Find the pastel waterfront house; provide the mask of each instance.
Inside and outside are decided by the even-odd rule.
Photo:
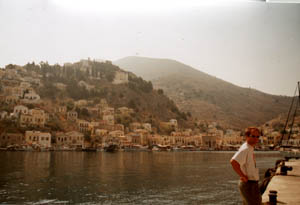
[[[140,129],[139,129],[134,132],[129,134],[131,137],[133,145],[134,144],[146,146],[144,145],[148,145],[148,138],[149,134],[146,130]]]
[[[99,104],[96,105],[102,110],[107,107],[108,107],[108,103],[107,103],[106,99],[101,99]]]
[[[28,93],[29,94],[35,94],[35,92],[33,88],[31,87],[27,87],[29,88],[26,88],[24,92]]]
[[[172,141],[171,143],[175,146],[179,146],[178,147],[185,145],[185,137],[182,132],[173,132],[171,133]]]
[[[111,107],[105,107],[101,109],[101,113],[103,116],[106,115],[114,115],[115,113],[115,109]]]
[[[108,133],[108,136],[111,137],[115,137],[124,136],[124,131],[116,130],[117,131],[112,131]]]
[[[161,138],[161,136],[159,135],[150,135],[147,137],[148,145],[151,146],[160,144]]]
[[[26,114],[24,115],[28,114],[29,111],[27,107],[22,105],[18,105],[14,107],[14,112],[13,112],[15,116],[20,116],[20,114]]]
[[[134,132],[136,130],[142,128],[141,123],[137,122],[132,122],[134,123],[130,123],[129,128],[130,130]]]
[[[5,97],[5,102],[8,104],[17,104],[20,100],[21,99],[17,96],[11,95]]]
[[[32,86],[31,85],[31,84],[27,82],[21,82],[20,85],[21,88],[26,89]]]
[[[101,136],[107,136],[108,134],[108,130],[104,129],[96,129],[95,131],[95,135],[103,137]]]
[[[213,134],[207,134],[209,133],[202,135],[202,143],[201,143],[204,148],[214,149],[217,148],[217,136]]]
[[[127,136],[119,136],[119,146],[125,148],[123,147],[127,147],[131,146],[131,137]]]
[[[64,133],[62,132],[56,133],[55,137],[56,143],[57,145],[62,146],[66,146],[71,148],[75,148],[78,147],[82,148],[84,144],[84,134],[76,131],[69,131],[71,132]]]
[[[103,121],[108,125],[114,125],[114,115],[109,114],[107,115],[103,115]]]
[[[23,145],[25,143],[25,139],[24,134],[20,133],[7,133],[5,132],[0,135],[0,147],[6,147],[12,145]]]
[[[66,135],[68,140],[69,138],[69,142],[72,143],[72,146],[81,147],[85,146],[84,145],[84,134],[76,131],[70,131],[72,132],[67,132]]]
[[[64,132],[57,132],[54,134],[55,144],[58,146],[68,145],[67,142],[67,138]]]
[[[11,91],[12,91],[11,94],[12,95],[16,96],[20,98],[22,98],[24,94],[24,88],[20,87],[13,87]]]
[[[67,107],[65,106],[59,106],[55,108],[55,112],[58,113],[66,113],[67,111]]]
[[[20,120],[19,122],[21,127],[24,127],[29,126],[33,124],[33,117],[31,115],[27,114],[20,114]]]
[[[46,115],[44,111],[44,110],[37,108],[35,109],[28,110],[30,111],[28,112],[32,115],[33,119],[33,124],[38,127],[44,127],[44,125],[46,121]]]
[[[75,111],[70,111],[68,112],[67,113],[67,120],[70,121],[75,121],[76,122],[77,121],[78,113]]]
[[[88,104],[87,100],[82,99],[80,100],[76,101],[75,100],[74,105],[78,107],[86,106]]]
[[[124,131],[124,129],[125,129],[123,124],[115,124],[114,126],[114,130],[119,130]]]
[[[85,133],[89,131],[90,129],[90,122],[89,122],[85,120],[77,120],[78,127],[80,132]]]
[[[202,144],[202,142],[199,142],[199,138],[198,137],[196,138],[192,136],[192,131],[190,130],[186,130],[184,131],[176,132],[172,132],[171,135],[171,145],[178,146],[178,147],[183,146],[192,145],[196,146],[200,144]]]
[[[98,107],[89,107],[85,108],[87,109],[89,114],[94,115],[99,115],[100,111],[100,108]]]
[[[20,126],[23,127],[29,126],[40,127],[44,127],[44,125],[46,121],[46,115],[44,111],[45,110],[39,109],[32,109],[30,110],[29,110],[28,114],[20,114]]]
[[[40,103],[40,96],[38,94],[34,93],[25,93],[24,98],[23,100],[22,98],[22,102],[30,104],[30,103],[37,104],[35,103]]]
[[[150,123],[144,123],[143,122],[142,127],[149,132],[153,131],[152,130],[152,127]]]
[[[49,133],[37,131],[26,131],[25,133],[25,137],[26,143],[34,145],[37,145],[42,147],[47,148],[51,147],[51,134]]]
[[[278,143],[281,139],[281,135],[278,131],[274,131],[265,135],[267,140],[267,144],[270,145],[274,145],[278,144]]]
[[[170,119],[169,123],[175,127],[179,126],[178,125],[177,120],[175,119]]]
[[[126,107],[120,107],[119,109],[118,107],[116,114],[123,115],[127,115],[131,113],[132,111],[133,110]]]
[[[9,113],[5,111],[1,111],[0,114],[0,120],[2,120],[6,118],[7,118],[8,114]]]
[[[24,89],[20,87],[16,86],[15,87],[9,86],[3,86],[3,93],[7,96],[11,95],[13,96],[17,96],[18,98],[22,98],[24,93]]]

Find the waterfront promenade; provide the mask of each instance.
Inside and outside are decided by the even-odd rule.
[[[292,204],[290,205],[300,204],[300,160],[299,160],[292,159],[284,164],[287,166],[292,166],[293,170],[287,172],[287,176],[277,175],[274,176],[271,180],[265,192],[262,197],[263,204],[269,204],[269,191],[272,190],[276,190],[277,192],[277,204]]]

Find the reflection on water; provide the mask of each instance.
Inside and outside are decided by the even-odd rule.
[[[240,202],[237,186],[238,177],[232,170],[229,161],[232,156],[233,152],[133,152],[105,153],[63,152],[0,152],[1,167],[0,172],[0,204],[7,204],[66,204],[70,203],[99,204],[222,204],[236,204]],[[261,176],[267,168],[274,167],[275,161],[281,157],[276,153],[258,153],[256,157]]]

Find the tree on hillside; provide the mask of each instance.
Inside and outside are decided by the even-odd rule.
[[[67,105],[67,111],[69,111],[73,110],[74,106],[74,103],[72,101],[68,101],[66,107]]]
[[[115,76],[115,73],[111,72],[107,72],[105,75],[106,79],[110,82],[112,82]]]
[[[80,114],[83,116],[89,117],[90,115],[87,109],[86,108],[82,108],[80,111]]]
[[[15,69],[16,67],[17,66],[13,64],[9,64],[5,66],[5,69]]]
[[[84,87],[79,86],[76,80],[72,80],[67,84],[66,91],[67,93],[69,97],[70,97],[76,100],[82,99],[86,99],[90,97],[90,92]]]
[[[29,62],[23,67],[28,71],[33,71],[39,73],[41,72],[40,67],[40,66],[35,64],[35,62],[29,63]]]
[[[47,81],[44,84],[44,88],[42,92],[40,94],[41,97],[44,98],[48,98],[54,100],[56,98],[57,94],[59,91],[51,82]]]
[[[163,95],[164,93],[162,89],[158,89],[158,93],[159,95]]]
[[[132,99],[131,99],[128,104],[128,107],[134,109],[138,108],[137,107],[135,101]]]
[[[129,76],[129,82],[128,84],[129,88],[135,91],[141,91],[147,93],[151,92],[153,90],[153,86],[151,81],[145,81],[140,77],[135,77]]]

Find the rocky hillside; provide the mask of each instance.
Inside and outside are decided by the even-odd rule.
[[[135,111],[128,120],[122,123],[128,124],[132,122],[150,122],[155,128],[162,121],[168,121],[171,119],[177,119],[180,125],[185,126],[187,118],[186,113],[180,112],[175,103],[162,93],[153,89],[152,83],[144,80],[132,73],[126,72],[113,64],[109,61],[102,62],[87,60],[83,60],[79,62],[71,64],[66,64],[62,66],[57,64],[53,65],[43,62],[39,64],[29,63],[20,68],[26,70],[26,75],[31,72],[31,77],[40,80],[40,86],[36,85],[34,88],[44,102],[51,100],[53,105],[57,106],[58,104],[67,105],[68,110],[73,109],[74,104],[68,102],[74,102],[83,99],[89,101],[87,107],[95,105],[99,103],[101,99],[105,99],[110,107],[118,108],[123,106],[131,108]],[[11,69],[21,66],[13,65],[8,65],[5,69]],[[116,123],[121,123],[117,121]]]
[[[156,59],[140,57],[126,57],[113,63],[125,70],[132,72],[146,80],[151,80],[155,88],[160,89],[176,103],[181,111],[192,113],[193,116],[203,120],[218,121],[223,127],[239,128],[243,128],[254,125],[259,125],[278,116],[279,114],[287,112],[292,98],[284,96],[278,96],[272,95],[248,88],[243,88],[204,73],[189,66],[173,60],[165,59]]]

